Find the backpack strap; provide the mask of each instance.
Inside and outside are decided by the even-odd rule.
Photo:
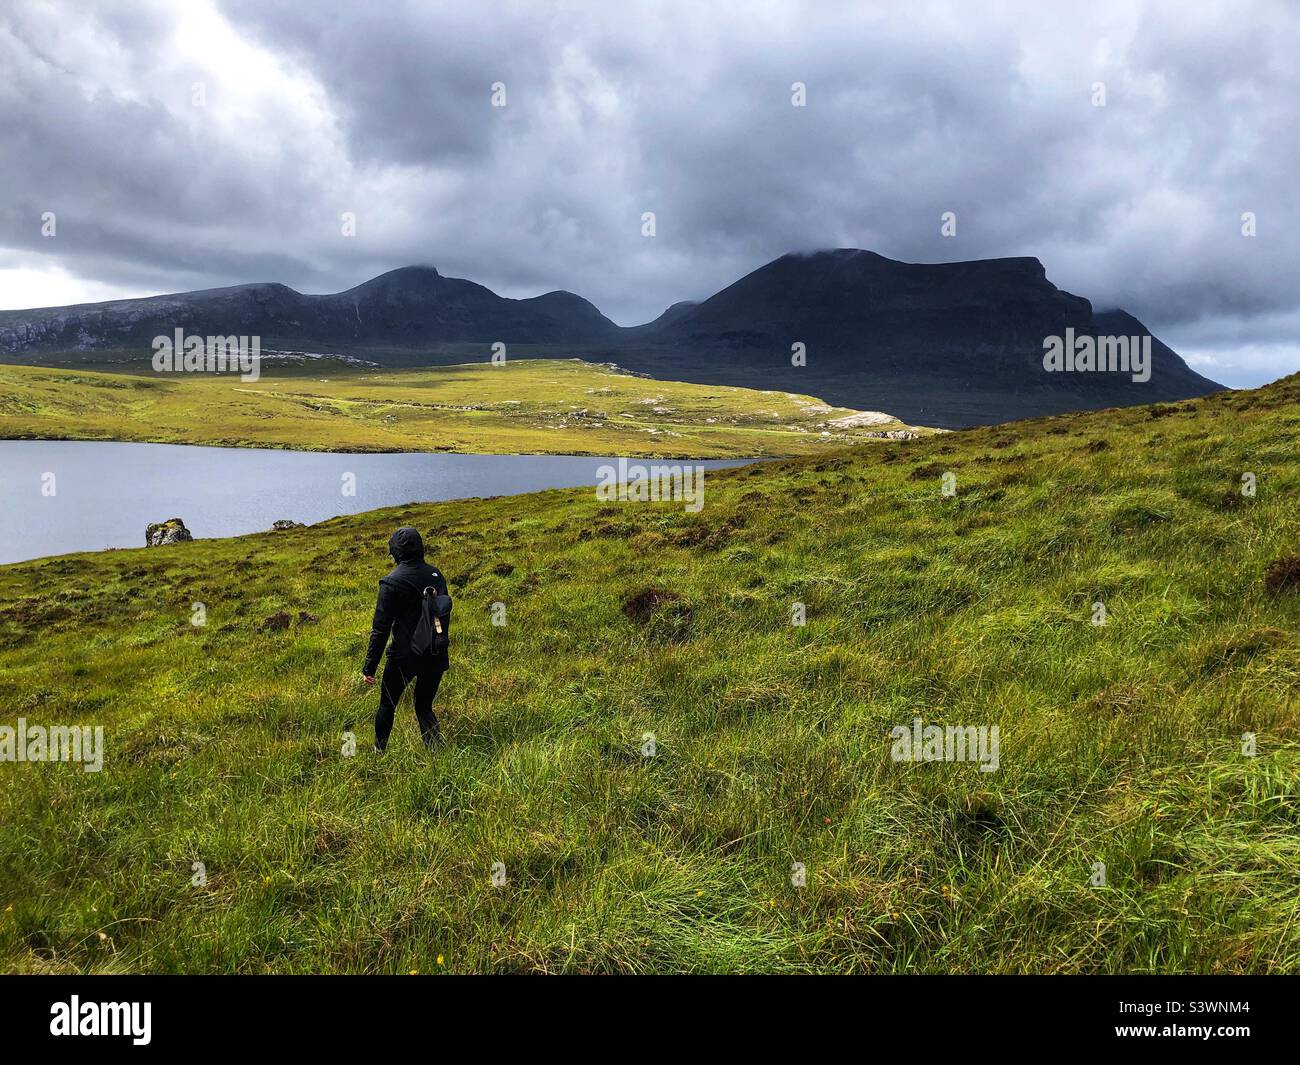
[[[427,609],[431,602],[439,594],[435,586],[425,586],[422,592],[422,608]],[[432,623],[436,633],[441,635],[443,630],[441,621],[436,612],[431,613]]]

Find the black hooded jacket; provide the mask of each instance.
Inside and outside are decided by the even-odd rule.
[[[397,530],[389,540],[389,553],[397,564],[379,583],[379,590],[363,672],[367,676],[374,676],[391,630],[392,642],[388,649],[388,659],[417,663],[409,648],[420,615],[423,589],[432,585],[441,594],[447,594],[447,583],[442,574],[424,561],[424,545],[417,530],[408,526]],[[445,650],[433,659],[435,668],[448,669],[448,656]]]

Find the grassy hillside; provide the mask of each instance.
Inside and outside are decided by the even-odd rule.
[[[870,434],[907,428],[891,418],[853,428],[831,424],[856,412],[798,394],[653,380],[578,360],[515,360],[496,367],[484,362],[408,371],[365,370],[330,361],[310,368],[267,364],[259,381],[244,383],[236,375],[172,374],[117,373],[0,365],[0,439],[93,439],[350,451],[440,451],[503,454],[543,453],[718,458],[809,454],[843,446]]]
[[[509,972],[711,971],[1300,972],[1300,376],[1265,389],[1172,406],[1083,414],[710,473],[702,514],[670,504],[599,504],[588,490],[385,510],[287,532],[0,567],[0,722],[104,724],[108,754],[102,774],[67,765],[0,764],[0,962],[7,970]],[[375,698],[356,682],[386,535],[404,521],[426,530],[457,599],[453,662],[437,704],[448,746],[430,760],[419,747],[408,701],[383,759],[368,751]],[[924,722],[1001,727],[1001,767],[891,761],[891,726]],[[1257,496],[1240,495],[1241,473],[1257,475]],[[190,625],[194,602],[207,604],[207,627]],[[1095,862],[1106,863],[1107,885],[1089,886]],[[357,731],[358,754],[341,754],[347,729]],[[789,624],[794,603],[806,604],[807,625]],[[506,604],[506,625],[490,624],[492,603]],[[956,497],[940,494],[945,472],[956,474]],[[640,754],[645,732],[656,735],[656,757]],[[806,886],[791,885],[794,862],[806,866]],[[1100,600],[1109,623],[1089,623]]]

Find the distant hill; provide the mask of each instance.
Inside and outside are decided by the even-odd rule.
[[[1048,373],[1042,368],[1043,338],[1072,329],[1079,335],[1150,336],[1144,324],[1122,311],[1095,312],[1088,300],[1056,288],[1036,258],[1010,258],[941,264],[908,264],[852,248],[781,256],[700,303],[679,302],[645,325],[620,328],[582,297],[561,290],[528,299],[507,299],[472,281],[445,277],[430,266],[401,267],[336,295],[306,295],[279,284],[254,284],[142,299],[0,313],[0,360],[27,363],[111,351],[146,354],[152,338],[180,327],[192,333],[259,335],[264,348],[302,348],[366,356],[387,365],[465,361],[465,345],[508,344],[511,357],[582,355],[666,378],[815,394],[838,406],[884,410],[912,423],[956,427],[1071,411],[1191,398],[1222,387],[1192,371],[1174,351],[1152,336],[1152,379],[1139,383],[1120,373]],[[791,366],[791,345],[806,345],[807,366]]]
[[[585,299],[561,290],[526,299],[507,299],[474,282],[442,276],[435,268],[413,266],[390,271],[346,291],[327,295],[306,295],[280,284],[252,284],[171,295],[55,308],[0,312],[0,352],[9,357],[63,351],[115,350],[137,345],[147,347],[154,336],[182,327],[191,333],[260,335],[267,344],[314,345],[333,351],[370,347],[423,347],[431,344],[481,342],[568,344],[612,340],[621,330]]]
[[[1141,383],[1119,373],[1047,373],[1042,364],[1044,338],[1072,329],[1079,335],[1151,336],[1144,324],[1123,311],[1095,312],[1088,300],[1056,288],[1036,258],[1011,258],[939,264],[908,264],[855,248],[781,256],[694,307],[677,305],[638,338],[638,350],[624,359],[631,367],[687,380],[726,383],[743,377],[751,387],[788,388],[790,380],[805,380],[799,389],[838,404],[882,409],[913,423],[955,427],[1079,410],[1185,399],[1219,390],[1222,386],[1194,372],[1173,350],[1152,336],[1152,379]],[[791,345],[799,341],[806,346],[807,367],[791,368]]]
[[[1085,329],[1090,323],[1091,307],[1087,300],[1063,292],[1047,281],[1043,265],[1031,257],[925,265],[898,262],[868,251],[842,249],[805,255],[788,254],[756,270],[662,327],[661,336],[682,341],[768,349],[800,339],[814,349],[825,349],[851,361],[922,354],[933,362],[1023,349],[1038,350],[1043,336],[1069,325]]]
[[[684,317],[692,313],[700,304],[696,301],[679,301],[668,308],[657,318],[646,324],[629,328],[624,331],[628,335],[651,336],[658,335]]]

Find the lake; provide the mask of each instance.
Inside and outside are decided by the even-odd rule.
[[[146,524],[179,516],[197,539],[267,531],[275,520],[284,519],[310,524],[335,516],[408,503],[503,495],[598,484],[597,467],[618,462],[617,458],[407,453],[391,454],[347,454],[109,442],[0,440],[0,564],[59,554],[117,547],[143,547]],[[688,463],[712,469],[746,464],[745,460],[633,460],[646,465]],[[356,494],[343,494],[350,474]]]

